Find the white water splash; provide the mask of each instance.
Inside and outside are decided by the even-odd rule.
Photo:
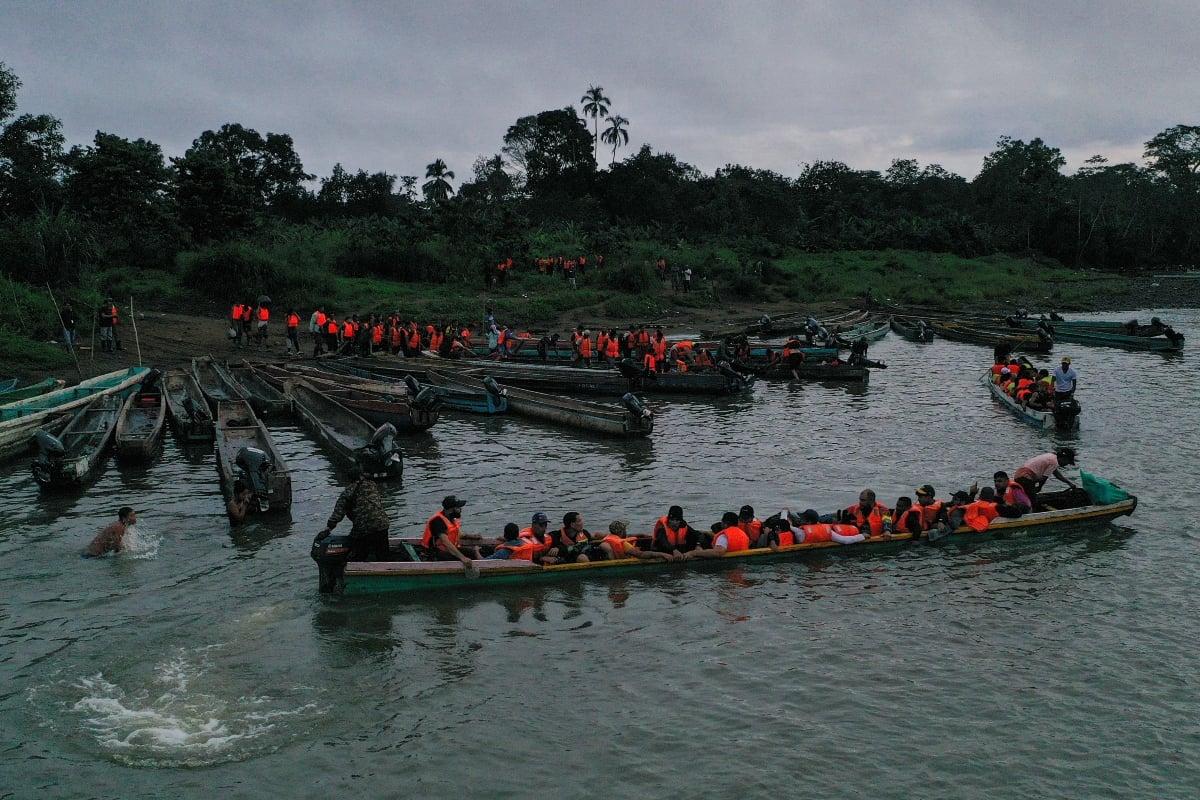
[[[128,558],[139,559],[153,559],[157,557],[159,545],[162,537],[151,529],[144,528],[144,523],[139,523],[128,527],[122,541],[121,555]]]
[[[131,766],[194,767],[241,760],[277,747],[307,729],[320,714],[316,704],[307,698],[297,701],[263,695],[220,696],[215,690],[236,682],[223,680],[215,671],[205,651],[200,652],[198,662],[184,652],[156,665],[153,684],[126,689],[99,673],[77,679],[70,687],[78,698],[66,709],[79,717],[79,726],[95,740],[99,747],[118,761]]]

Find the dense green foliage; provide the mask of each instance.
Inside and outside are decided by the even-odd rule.
[[[1073,175],[1065,175],[1062,152],[1042,141],[1001,138],[971,182],[934,165],[898,159],[883,174],[825,160],[803,165],[798,178],[732,164],[709,175],[648,145],[618,161],[633,122],[608,110],[612,101],[593,85],[581,99],[583,116],[573,105],[521,116],[508,128],[497,154],[480,156],[456,189],[452,167],[434,156],[422,178],[336,167],[313,188],[288,134],[260,133],[233,122],[199,134],[185,154],[167,159],[157,144],[99,132],[89,145],[66,146],[58,119],[17,112],[18,77],[0,63],[0,272],[19,284],[54,287],[84,308],[105,293],[148,292],[165,302],[202,298],[221,304],[266,293],[279,303],[303,307],[322,301],[355,311],[418,303],[429,313],[459,316],[499,260],[513,258],[515,278],[493,295],[532,322],[573,308],[595,308],[630,318],[655,312],[668,288],[652,270],[660,256],[675,270],[688,265],[696,274],[697,292],[670,296],[673,306],[697,306],[731,299],[761,303],[848,298],[872,286],[877,296],[917,303],[1012,297],[1031,281],[1057,281],[1046,265],[1124,273],[1194,264],[1200,251],[1200,127],[1176,125],[1146,142],[1145,164],[1108,164],[1097,155]],[[559,279],[531,274],[534,258],[587,256],[594,266],[597,253],[608,259],[604,272],[589,271],[577,293]],[[1070,289],[1038,295],[1073,302]],[[53,324],[26,324],[32,334]]]

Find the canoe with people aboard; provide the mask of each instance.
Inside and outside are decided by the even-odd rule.
[[[1038,409],[1025,406],[1005,392],[1000,385],[992,381],[990,372],[985,372],[981,379],[996,400],[1020,420],[1034,427],[1045,430],[1073,431],[1080,428],[1081,405],[1072,398],[1051,409]]]
[[[471,571],[457,561],[417,561],[417,537],[392,537],[390,542],[397,561],[350,562],[348,537],[339,533],[313,543],[310,554],[318,568],[318,590],[322,593],[352,595],[531,585],[549,582],[613,577],[648,576],[670,572],[674,574],[854,554],[891,554],[926,545],[942,546],[1075,533],[1096,535],[1117,518],[1134,513],[1138,499],[1105,480],[1082,473],[1088,504],[1030,513],[1017,518],[996,517],[982,531],[965,525],[944,533],[936,530],[918,535],[897,532],[888,538],[876,536],[857,543],[816,542],[772,548],[754,548],[704,560],[690,559],[682,562],[626,558],[617,560],[543,566],[528,560],[473,559]],[[639,547],[648,545],[648,535],[641,535]]]

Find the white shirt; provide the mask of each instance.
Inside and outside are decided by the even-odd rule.
[[[1072,366],[1068,365],[1065,370],[1061,364],[1053,369],[1050,375],[1054,378],[1055,384],[1055,390],[1058,392],[1066,392],[1073,391],[1078,377],[1077,373]]]

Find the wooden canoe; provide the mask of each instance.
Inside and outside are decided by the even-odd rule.
[[[214,441],[215,433],[215,423],[211,410],[205,397],[192,372],[183,370],[172,370],[165,373],[162,380],[164,396],[166,396],[168,413],[172,424],[177,434],[185,443],[202,443]]]
[[[32,466],[33,477],[44,488],[77,486],[86,483],[94,477],[107,455],[108,448],[112,442],[119,414],[125,398],[115,392],[96,397],[75,412],[71,421],[56,437],[41,429],[36,434],[38,454]]]
[[[271,383],[263,378],[248,363],[240,366],[230,365],[227,370],[243,389],[257,414],[268,416],[286,416],[292,413],[292,399]]]
[[[166,396],[160,383],[160,373],[153,369],[148,379],[142,383],[139,389],[128,396],[121,408],[114,433],[114,449],[119,461],[147,461],[154,457],[161,445],[166,418]]]
[[[403,474],[403,455],[395,441],[396,428],[389,424],[376,426],[319,390],[305,378],[297,376],[284,382],[284,390],[293,402],[295,411],[301,421],[343,466],[359,466],[367,476],[379,479],[401,479]]]
[[[224,366],[215,361],[211,356],[192,358],[192,372],[207,400],[211,410],[215,414],[220,403],[234,401],[250,402],[249,395]]]
[[[993,347],[1002,347],[1017,351],[1041,353],[1051,352],[1054,343],[1052,338],[1039,331],[1023,331],[980,328],[954,322],[931,321],[931,325],[938,336],[945,339]]]
[[[889,318],[889,323],[893,331],[906,340],[922,343],[932,342],[934,338],[934,331],[927,321],[912,319],[901,319],[894,316]]]
[[[255,491],[256,497],[251,509],[258,512],[284,511],[290,508],[292,499],[291,477],[286,464],[262,422],[257,417],[247,400],[222,400],[217,408],[216,437],[217,461],[223,494],[228,498],[233,496],[235,482],[240,481]]]
[[[480,589],[499,586],[520,586],[567,580],[706,571],[839,555],[872,554],[885,555],[909,550],[916,539],[924,546],[971,544],[980,542],[1099,531],[1120,516],[1132,514],[1138,505],[1136,496],[1116,502],[1027,514],[1017,519],[997,518],[982,532],[963,526],[933,541],[928,535],[896,534],[889,539],[875,537],[852,545],[824,542],[794,545],[777,549],[759,548],[728,554],[716,559],[672,562],[631,559],[545,566],[528,561],[504,560],[476,560],[477,575],[468,575],[459,562],[425,562],[406,560],[379,562],[347,562],[348,550],[345,535],[333,535],[313,546],[311,555],[318,565],[319,591],[351,595],[400,592],[427,592],[445,589]],[[399,559],[410,553],[415,538],[392,538],[392,549]]]
[[[766,380],[793,380],[868,383],[870,378],[870,369],[866,366],[841,363],[806,362],[802,362],[793,369],[783,364],[778,364],[759,369],[758,374]]]
[[[407,390],[401,391],[393,383],[386,387],[370,385],[369,381],[328,373],[322,375],[320,371],[293,365],[286,367],[259,363],[252,368],[282,391],[284,382],[297,376],[304,377],[329,397],[345,406],[374,425],[391,424],[402,434],[425,431],[437,423],[440,415],[440,403],[418,406],[409,402]]]
[[[442,375],[430,369],[426,374],[428,381],[435,386],[463,386],[482,385],[492,394],[507,399],[509,410],[514,413],[578,430],[612,437],[629,438],[647,437],[654,431],[654,416],[632,393],[622,397],[623,407],[612,407],[501,384],[486,376],[475,379],[465,379]]]
[[[1010,396],[997,384],[992,382],[990,372],[985,372],[981,379],[995,399],[1010,412],[1025,423],[1044,430],[1061,430],[1066,431],[1077,430],[1080,425],[1079,407],[1077,403],[1068,411],[1058,415],[1052,410],[1041,411],[1023,407],[1019,402]]]
[[[461,388],[429,384],[442,402],[443,408],[470,413],[487,415],[503,413],[508,409],[507,398],[497,397],[481,386],[476,387],[464,384]],[[427,383],[427,368],[418,368],[406,371],[402,369],[385,367],[386,372],[378,372],[337,361],[322,363],[322,370],[340,375],[396,386],[402,384],[408,395],[415,396],[424,388],[423,383]],[[408,384],[409,377],[416,382],[416,390]]]
[[[65,381],[59,379],[47,378],[34,384],[22,387],[16,387],[17,378],[13,378],[7,383],[11,384],[9,388],[0,393],[0,403],[9,404],[37,397],[61,388],[65,385]]]
[[[32,439],[39,427],[53,433],[52,428],[59,430],[69,422],[75,411],[100,395],[125,391],[141,381],[150,369],[140,366],[114,371],[85,380],[77,385],[54,390],[38,396],[4,404],[0,408],[0,458],[7,458],[26,452],[32,444]]]

